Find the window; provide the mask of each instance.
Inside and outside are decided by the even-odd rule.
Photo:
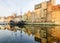
[[[37,4],[36,6],[35,4],[35,9],[37,9],[41,8],[41,4]]]

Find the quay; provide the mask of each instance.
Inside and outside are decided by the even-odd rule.
[[[44,23],[40,22],[42,23],[24,23],[27,25],[49,25],[56,26],[60,26],[60,23],[48,22],[42,22]]]

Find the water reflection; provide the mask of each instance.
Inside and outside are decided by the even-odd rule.
[[[60,43],[60,32],[59,34],[60,30],[60,26],[41,26],[37,25],[39,26],[35,25],[37,26],[33,26],[29,25],[31,26],[28,25],[22,28],[21,28],[17,26],[11,27],[13,26],[7,25],[5,25],[1,26],[0,24],[0,43]]]

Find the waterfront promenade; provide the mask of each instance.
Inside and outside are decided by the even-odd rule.
[[[41,22],[39,23],[26,23],[26,25],[50,25],[55,26],[56,25],[60,25],[59,23],[49,22]]]

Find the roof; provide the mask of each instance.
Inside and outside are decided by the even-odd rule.
[[[59,11],[60,9],[60,5],[56,5],[55,6],[54,5],[52,9],[54,10],[52,11]]]

